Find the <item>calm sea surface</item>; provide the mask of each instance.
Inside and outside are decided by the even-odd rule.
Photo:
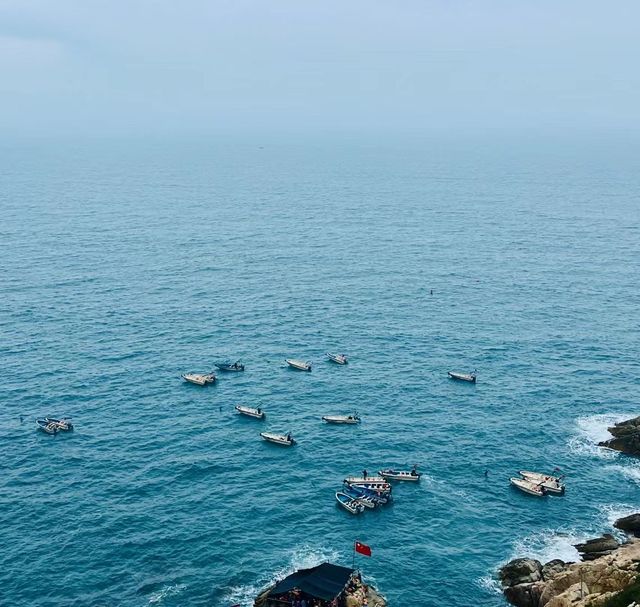
[[[109,607],[250,605],[256,592],[277,575],[327,559],[350,566],[353,540],[370,544],[374,556],[356,561],[395,607],[503,605],[492,577],[498,565],[516,555],[575,558],[571,544],[590,534],[609,530],[614,517],[640,507],[640,463],[593,447],[611,421],[640,413],[640,146],[590,141],[565,144],[524,141],[445,144],[433,141],[314,142],[239,141],[0,145],[0,605]],[[385,466],[405,467],[418,462],[425,475],[418,486],[397,485],[394,505],[355,517],[337,508],[333,495],[344,476]],[[556,465],[567,473],[567,496],[537,500],[510,489],[507,479],[521,468],[551,470]],[[228,357],[246,362],[245,374],[222,375],[217,385],[203,389],[183,383],[181,372],[211,369],[213,362]],[[72,416],[77,428],[72,435],[47,436],[36,431],[34,421],[38,415]],[[300,443],[291,450],[263,443],[257,434],[264,429],[293,433]],[[364,420],[359,427],[324,426],[321,415],[357,410]],[[233,415],[235,403],[264,407],[269,417],[262,423]],[[447,380],[447,369],[479,370],[476,386]],[[281,367],[285,356],[313,360],[312,374]],[[343,368],[323,360],[326,350],[350,353],[352,362]]]

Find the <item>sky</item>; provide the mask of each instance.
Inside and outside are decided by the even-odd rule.
[[[310,132],[551,131],[640,131],[640,0],[625,0],[271,0],[0,0],[0,136],[48,134],[204,134],[220,132]]]

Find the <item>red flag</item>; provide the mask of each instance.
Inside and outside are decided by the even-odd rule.
[[[371,557],[372,551],[371,553],[371,549],[369,546],[359,542],[360,541],[355,541],[355,546],[354,544],[355,551],[359,553],[368,557]]]

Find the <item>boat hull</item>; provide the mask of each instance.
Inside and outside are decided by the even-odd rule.
[[[337,364],[341,365],[345,365],[349,362],[348,361],[347,357],[343,355],[337,355],[329,353],[325,353],[329,360]]]
[[[256,409],[248,408],[240,406],[235,406],[235,410],[241,415],[257,419],[264,419],[266,415],[264,411],[259,411]]]
[[[522,479],[515,478],[511,478],[510,481],[511,485],[523,492],[529,495],[538,497],[542,497],[546,495],[546,491],[541,487],[533,482]]]
[[[539,473],[527,471],[519,471],[519,473],[524,479],[541,485],[547,493],[558,495],[563,495],[565,492],[565,486],[559,477],[555,477],[551,475],[546,475]]]
[[[348,416],[323,416],[322,419],[324,421],[331,424],[356,424],[360,423],[360,418],[356,417]]]
[[[289,367],[297,370],[309,372],[311,371],[311,363],[306,362],[293,359],[285,359],[285,361]]]
[[[275,444],[283,446],[292,446],[296,444],[295,438],[287,439],[286,436],[270,434],[268,433],[260,433],[260,436],[266,441]]]
[[[472,374],[466,374],[454,372],[448,372],[449,378],[460,381],[465,381],[471,383],[476,383],[476,375]]]
[[[200,386],[204,386],[209,384],[213,384],[216,380],[215,374],[183,374],[181,377],[187,382],[196,385]]]
[[[419,482],[422,473],[411,474],[411,472],[386,471],[383,470],[378,472],[380,476],[387,480],[391,480],[409,482]]]
[[[338,491],[335,495],[337,501],[339,505],[352,514],[360,514],[364,509],[364,505],[352,498],[346,494]]]

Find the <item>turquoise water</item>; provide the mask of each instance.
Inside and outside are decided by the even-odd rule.
[[[356,561],[395,606],[503,605],[492,577],[497,565],[514,555],[573,558],[572,541],[609,528],[615,516],[639,507],[639,462],[594,448],[609,421],[638,413],[640,268],[640,177],[638,148],[627,144],[536,142],[326,141],[246,141],[53,144],[3,144],[0,153],[0,329],[2,475],[0,479],[0,604],[15,606],[248,606],[257,590],[279,574],[326,559],[349,565],[354,538],[371,545],[374,556]],[[337,507],[333,495],[345,475],[419,463],[425,475],[418,486],[397,485],[394,505],[355,518]],[[566,497],[537,500],[511,490],[507,478],[521,468],[549,470],[559,465],[569,477]],[[242,357],[246,373],[221,376],[218,385],[203,389],[181,382],[182,371],[208,370],[216,359]],[[39,415],[73,415],[75,433],[53,437],[36,432],[33,421]],[[292,432],[300,443],[289,450],[266,444],[257,437],[261,429]],[[364,420],[359,427],[324,426],[319,416],[357,410]],[[232,411],[238,402],[266,409],[266,423],[236,417]],[[476,386],[447,380],[447,369],[479,370]],[[313,360],[313,373],[299,373],[281,367],[286,356]],[[351,354],[351,364],[341,368],[322,359],[331,349]]]

